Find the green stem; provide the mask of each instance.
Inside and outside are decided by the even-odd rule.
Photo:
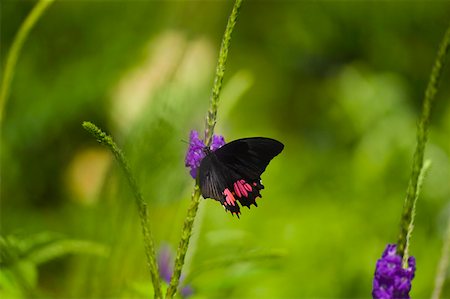
[[[220,91],[221,91],[225,68],[232,35],[237,19],[242,0],[236,0],[233,7],[232,11],[227,23],[220,50],[212,92],[210,100],[210,104],[206,119],[205,139],[205,143],[208,147],[211,143],[217,118],[217,113]],[[195,219],[199,205],[201,192],[197,181],[195,185],[187,215],[183,226],[181,239],[178,248],[174,267],[174,271],[168,288],[166,294],[166,298],[172,298],[176,294],[189,243]]]
[[[433,292],[431,299],[439,299],[442,293],[450,264],[450,215],[447,220],[447,228],[445,233],[443,245],[442,250],[441,257],[438,264],[438,269],[437,274],[435,280],[435,284]]]
[[[142,231],[145,247],[145,251],[147,262],[149,268],[154,289],[154,298],[162,298],[161,286],[157,263],[156,262],[156,256],[148,219],[147,206],[143,199],[142,194],[131,172],[129,165],[124,156],[122,151],[118,147],[111,137],[102,131],[94,124],[90,122],[83,122],[83,127],[97,139],[101,143],[108,147],[111,151],[122,169],[123,170],[134,195],[138,209]]]
[[[420,183],[419,180],[423,166],[424,155],[427,138],[430,116],[430,112],[433,104],[442,72],[446,56],[448,52],[450,44],[450,26],[446,32],[439,49],[438,54],[433,67],[425,94],[425,98],[423,104],[422,113],[417,130],[417,143],[413,158],[412,170],[404,204],[400,227],[400,231],[397,243],[397,253],[403,257],[404,261],[408,258],[408,245],[410,236],[412,232],[414,217],[414,209],[418,196],[418,192]]]
[[[173,298],[177,290],[182,269],[184,264],[185,258],[187,252],[195,218],[197,213],[200,201],[200,197],[201,193],[198,184],[196,183],[192,194],[191,203],[188,209],[188,213],[184,222],[182,233],[179,245],[175,262],[174,271],[172,275],[170,283],[166,293],[166,298]]]
[[[9,92],[10,87],[14,74],[15,67],[22,48],[25,41],[29,33],[41,16],[46,10],[55,0],[40,0],[34,7],[23,23],[21,25],[14,39],[6,60],[4,72],[0,90],[0,124],[2,123],[4,110],[7,99]]]
[[[223,38],[219,54],[218,63],[216,68],[216,72],[211,96],[210,100],[210,104],[206,119],[205,139],[205,143],[208,147],[211,143],[215,125],[217,120],[217,112],[220,92],[222,87],[223,78],[224,76],[226,63],[228,55],[228,51],[230,47],[230,43],[232,35],[237,19],[242,2],[242,0],[236,0],[233,9],[229,18]]]

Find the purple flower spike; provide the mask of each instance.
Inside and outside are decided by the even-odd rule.
[[[158,264],[159,272],[161,277],[165,282],[170,283],[171,276],[173,271],[172,270],[172,264],[173,262],[172,257],[172,253],[168,245],[163,245],[159,251],[158,258]]]
[[[411,282],[414,277],[416,268],[415,257],[409,257],[408,262],[408,268],[402,268],[402,258],[396,252],[396,244],[388,244],[382,255],[382,258],[377,261],[376,265],[375,276],[373,282],[373,286],[372,295],[374,299],[410,299],[409,293],[411,289]]]
[[[180,292],[182,297],[185,298],[189,297],[193,294],[193,290],[191,286],[187,285],[182,288]]]
[[[158,264],[159,272],[160,277],[168,284],[170,283],[171,277],[173,273],[173,266],[172,268],[173,260],[173,252],[170,247],[171,246],[166,245],[162,245],[159,251],[157,260]],[[193,294],[193,288],[189,285],[185,285],[179,288],[180,292],[182,298],[187,298]],[[180,285],[183,285],[184,278],[182,274],[180,281]]]
[[[185,166],[190,168],[190,175],[195,179],[197,175],[197,170],[202,160],[206,154],[204,150],[206,146],[203,140],[200,139],[197,131],[192,130],[190,134],[189,147],[186,155],[185,162]],[[212,143],[210,148],[213,152],[225,144],[224,137],[219,135],[213,135]]]

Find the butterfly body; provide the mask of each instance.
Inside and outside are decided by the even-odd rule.
[[[260,176],[265,170],[270,161],[283,150],[284,146],[282,143],[273,139],[261,137],[254,137],[250,138],[239,139],[231,142],[214,151],[205,148],[206,155],[201,162],[199,170],[199,180],[203,198],[212,198],[220,202],[224,207],[228,211],[239,216],[240,212],[240,206],[238,205],[249,207],[253,204],[257,207],[256,198],[261,197],[260,191],[264,188],[261,182]]]

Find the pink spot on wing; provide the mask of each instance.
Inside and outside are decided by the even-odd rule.
[[[252,189],[251,185],[245,182],[243,185],[246,190],[248,191],[252,191]]]
[[[246,189],[243,184],[246,182],[244,180],[240,180],[236,182],[242,195],[245,197],[248,197],[248,193]]]
[[[240,198],[243,197],[248,197],[249,193],[253,191],[253,189],[252,185],[248,183],[243,179],[236,181],[233,185],[234,193]],[[256,188],[257,184],[256,182],[255,182],[252,183]]]
[[[236,193],[239,198],[242,196],[239,188],[237,184],[239,182],[235,182],[233,186],[234,186],[235,193]]]
[[[224,204],[228,203],[230,205],[235,206],[235,201],[236,201],[234,197],[228,188],[226,188],[223,192],[223,194],[227,197],[225,198],[226,202]]]

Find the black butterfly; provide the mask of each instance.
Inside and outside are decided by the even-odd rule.
[[[264,188],[261,182],[260,176],[265,170],[270,161],[282,151],[285,146],[280,142],[273,139],[261,137],[239,139],[226,144],[213,152],[207,146],[205,149],[206,155],[201,162],[199,170],[199,183],[203,198],[212,198],[218,201],[229,211],[239,217],[240,212],[240,208],[237,201],[243,206],[249,207],[253,204],[257,206],[255,198],[261,197],[260,190]]]

